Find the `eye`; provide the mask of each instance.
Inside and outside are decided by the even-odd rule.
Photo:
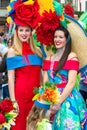
[[[61,36],[60,36],[61,39],[65,37]]]
[[[19,29],[20,32],[24,31],[22,30],[24,29]]]
[[[30,32],[30,29],[26,29],[26,32]]]
[[[57,35],[54,35],[54,38],[57,38]]]

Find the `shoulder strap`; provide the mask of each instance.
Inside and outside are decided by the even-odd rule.
[[[71,60],[75,58],[79,59],[77,58],[79,57],[73,57],[69,60]]]
[[[50,62],[52,59],[52,53],[50,56]]]

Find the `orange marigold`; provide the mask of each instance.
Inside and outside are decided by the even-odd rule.
[[[43,93],[41,97],[42,99],[47,101],[48,102],[52,103],[53,104],[57,104],[59,101],[60,94],[59,94],[58,90],[55,90],[51,88],[47,88],[44,93]]]

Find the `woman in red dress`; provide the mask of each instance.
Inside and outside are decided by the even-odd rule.
[[[16,30],[14,34],[14,38],[12,47],[9,49],[8,53],[7,62],[8,76],[8,80],[10,96],[11,100],[13,101],[15,110],[18,114],[17,118],[15,123],[16,125],[12,127],[12,130],[26,130],[26,119],[29,112],[33,104],[32,99],[33,95],[33,91],[34,87],[39,87],[41,79],[40,80],[41,74],[42,58],[42,54],[39,48],[37,48],[33,42],[32,35],[32,28],[36,27],[37,20],[38,16],[38,12],[37,13],[35,9],[35,11],[33,15],[35,15],[34,17],[36,21],[34,22],[33,23],[33,18],[31,18],[32,20],[32,24],[29,20],[28,22],[29,19],[25,18],[28,17],[30,12],[28,12],[30,10],[28,10],[31,5],[27,5],[22,2],[15,2],[14,7],[15,9],[13,13],[14,13],[14,15],[13,19],[16,25]],[[17,14],[20,13],[19,9],[23,9],[21,13],[22,14]],[[23,14],[23,16],[19,18],[18,16],[20,15]],[[25,20],[24,22],[23,18],[24,16]],[[9,14],[12,15],[13,15],[13,14]],[[38,8],[37,10],[38,11]],[[26,12],[27,11],[27,14]]]

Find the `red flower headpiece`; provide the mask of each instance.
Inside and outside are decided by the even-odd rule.
[[[13,11],[11,11],[10,15],[13,19],[13,21],[14,21],[16,25],[26,26],[27,25],[31,27],[31,28],[35,28],[37,25],[40,18],[39,10],[39,6],[37,2],[37,0],[34,0],[36,1],[32,4],[25,4],[25,2],[20,1],[16,1],[13,6],[13,10],[12,8]]]
[[[50,9],[49,13],[46,11],[44,12],[41,19],[41,23],[37,29],[36,28],[37,40],[39,41],[43,44],[47,45],[48,46],[52,44],[53,44],[53,34],[55,29],[60,26],[60,22],[59,18],[61,17],[57,16],[55,10],[53,13]]]

